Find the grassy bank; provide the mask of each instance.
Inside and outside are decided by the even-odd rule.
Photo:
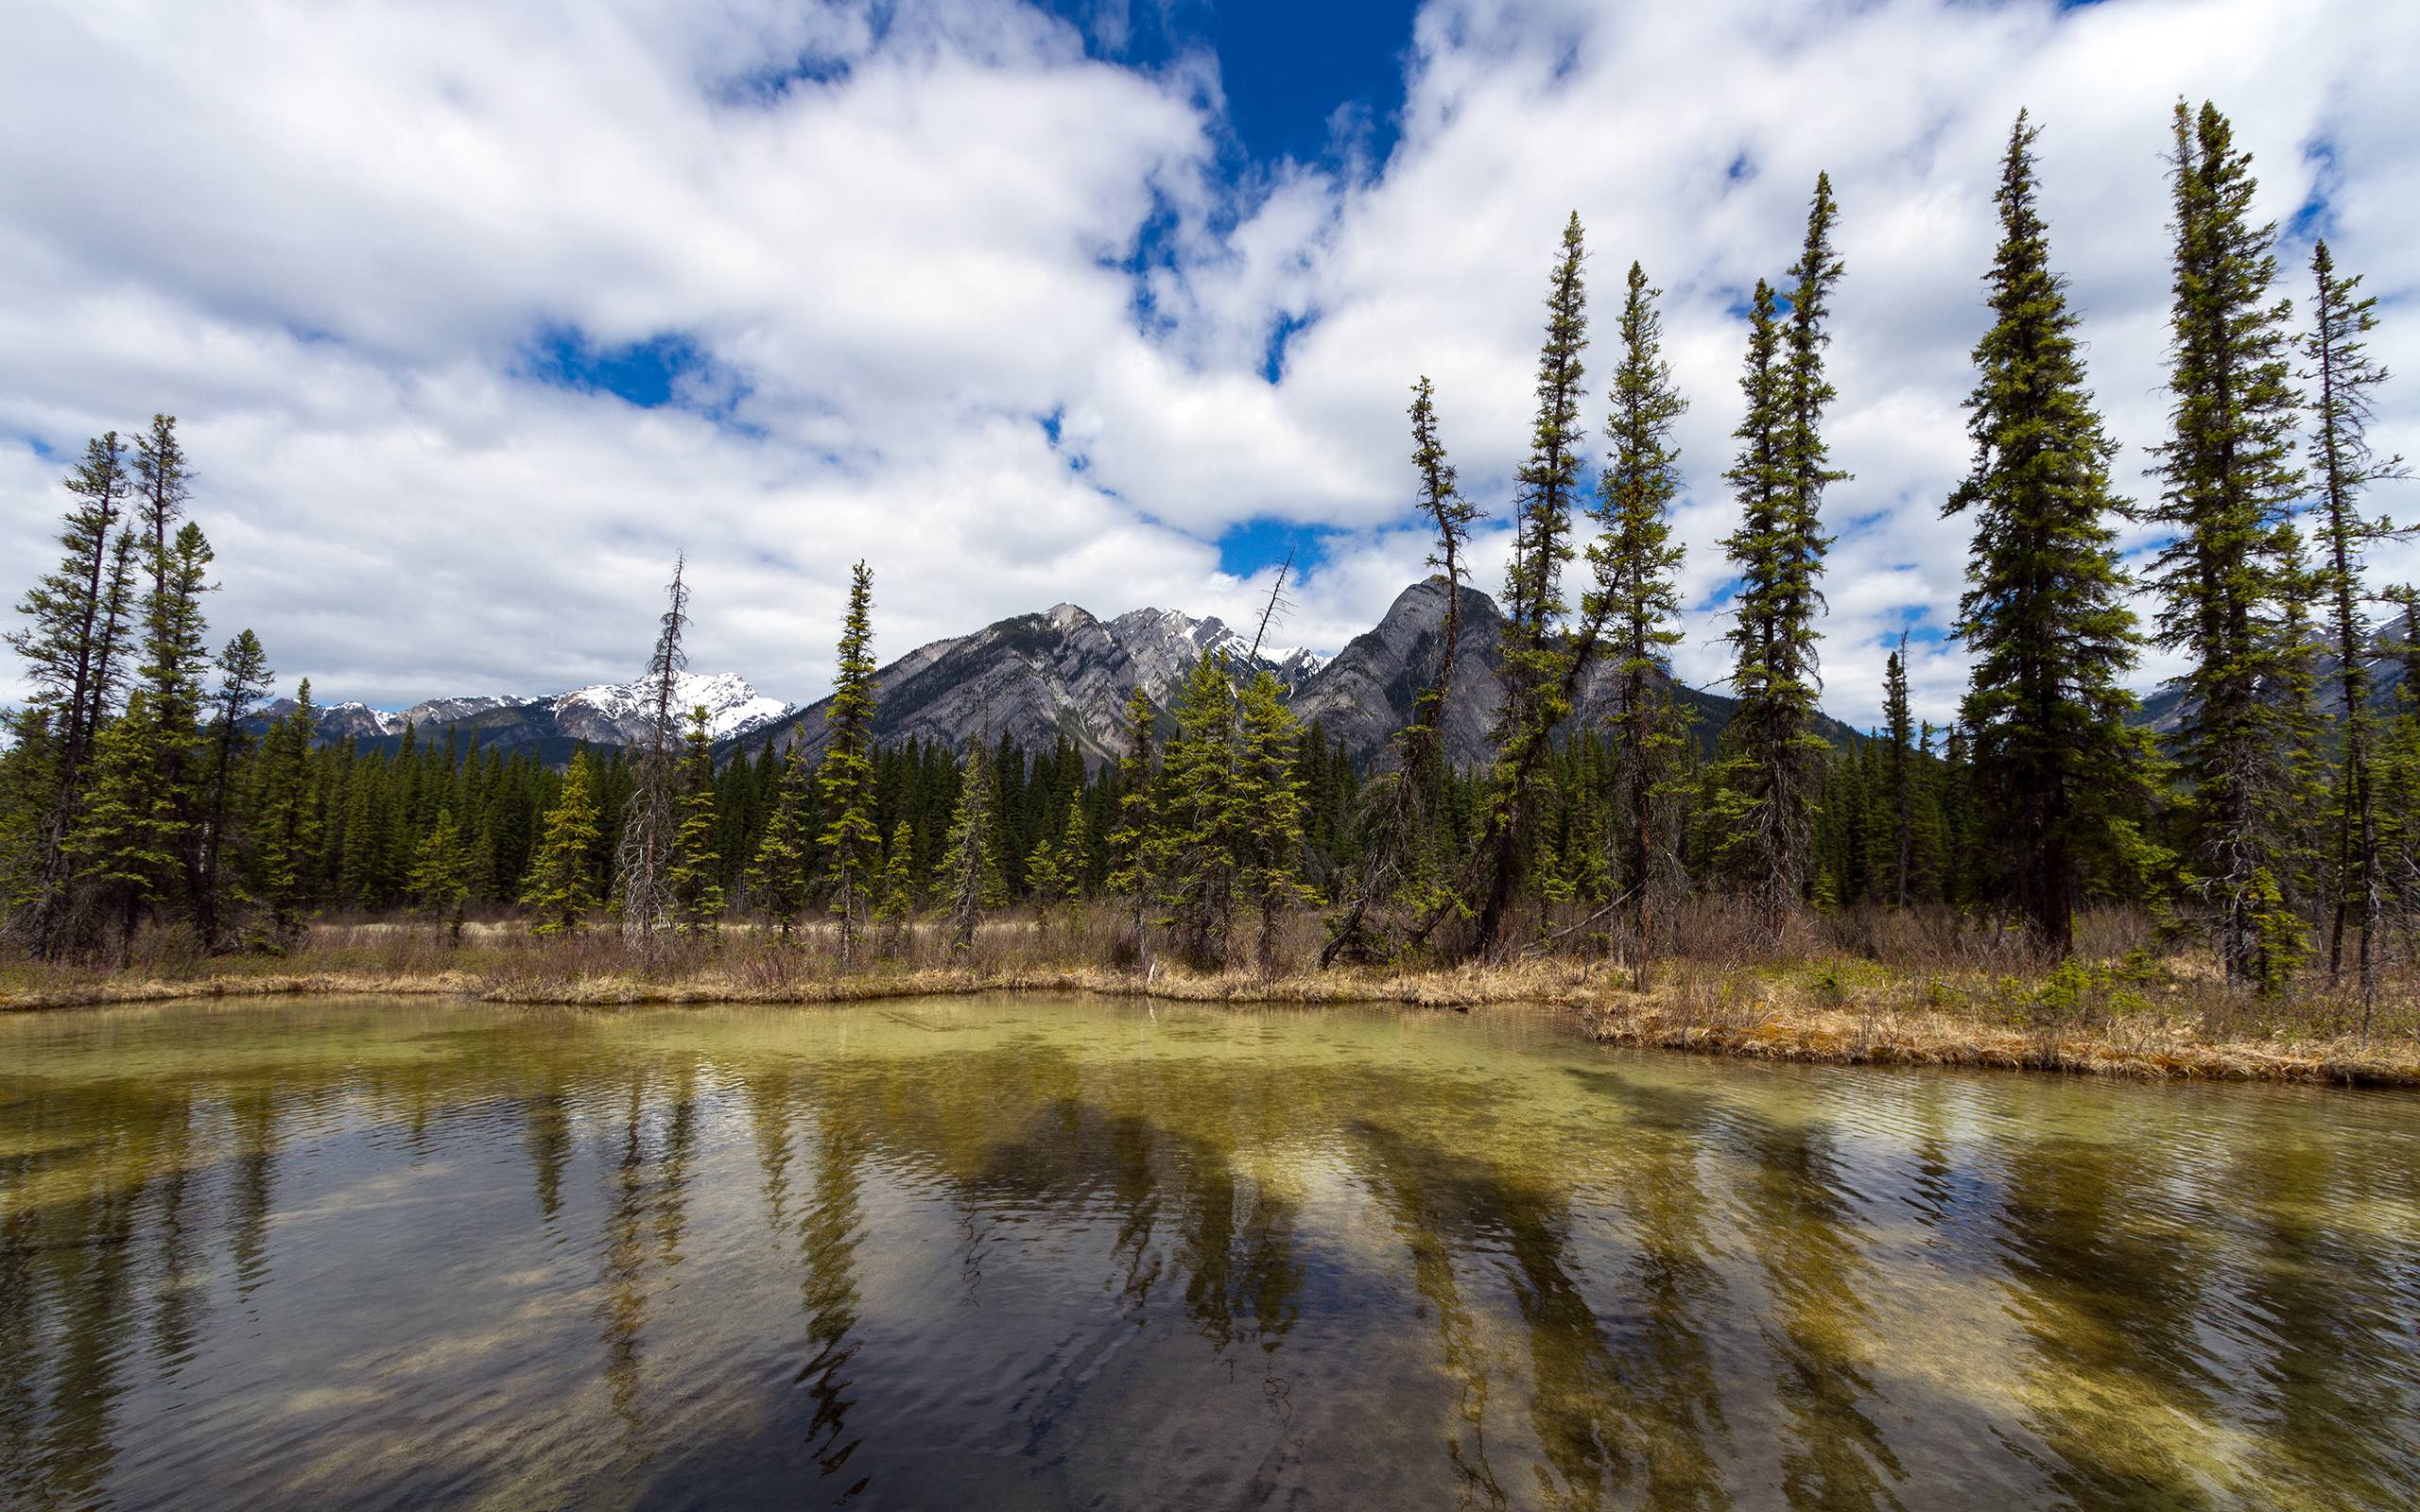
[[[994,921],[963,954],[928,930],[877,942],[870,962],[841,971],[829,932],[811,931],[786,942],[746,928],[672,946],[647,971],[608,932],[543,939],[509,922],[472,925],[459,946],[409,920],[320,925],[285,956],[196,957],[163,944],[123,971],[23,962],[0,966],[0,1010],[270,994],[447,994],[503,1004],[601,1006],[717,1002],[810,1004],[998,991],[1049,991],[1235,1004],[1383,1004],[1459,1009],[1514,1004],[1562,1006],[1603,1042],[1789,1061],[2012,1068],[2100,1074],[2420,1086],[2420,1006],[2402,982],[2362,1039],[2354,1004],[2322,993],[2267,1002],[2229,989],[2190,955],[2160,955],[2109,930],[2094,955],[2054,970],[1982,950],[1972,959],[1921,937],[1857,943],[1809,935],[1783,955],[1760,959],[1702,936],[1695,951],[1656,962],[1643,988],[1617,962],[1558,955],[1437,971],[1313,970],[1316,919],[1294,920],[1275,973],[1190,971],[1162,960],[1118,967],[1110,919]]]

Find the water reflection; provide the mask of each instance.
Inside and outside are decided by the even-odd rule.
[[[1536,1019],[1186,1013],[1014,1001],[788,1012],[530,1013],[378,1001],[60,1015],[0,1023],[0,1504],[35,1506],[235,1504],[931,1505],[1450,1504],[1468,1507],[2378,1506],[2420,1502],[2420,1104],[2404,1097],[1775,1069],[1599,1052]]]

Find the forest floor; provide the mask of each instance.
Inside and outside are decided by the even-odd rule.
[[[1779,960],[1676,956],[1655,962],[1642,987],[1629,969],[1604,959],[1544,956],[1449,969],[1196,972],[1159,960],[1138,969],[1111,966],[1098,928],[1053,930],[1003,919],[961,955],[931,935],[861,947],[872,959],[842,971],[828,929],[786,944],[753,929],[727,930],[714,941],[679,943],[645,971],[609,932],[541,939],[509,924],[472,925],[458,947],[424,922],[319,925],[288,954],[180,957],[158,952],[126,969],[0,962],[0,1011],[285,993],[450,995],[510,1005],[812,1004],[990,992],[1075,993],[1237,1005],[1387,1005],[1452,1010],[1523,1004],[1565,1009],[1592,1038],[1609,1043],[1801,1062],[2023,1069],[2117,1075],[2420,1087],[2420,990],[2397,981],[2362,1036],[2357,1004],[2321,991],[2267,1002],[2229,988],[2197,957],[2145,954],[2056,969],[1951,960],[1895,962],[1815,947]]]

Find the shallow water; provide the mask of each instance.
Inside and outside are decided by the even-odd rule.
[[[2118,1085],[2042,1077],[1770,1067],[1586,1046],[1547,1015],[1246,1012],[964,999],[817,1009],[514,1010],[417,1000],[291,1001],[0,1017],[0,1503],[29,1506],[937,1506],[2367,1507],[2420,1505],[2420,1100],[2403,1094]]]

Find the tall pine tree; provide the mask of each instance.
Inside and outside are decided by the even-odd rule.
[[[1568,219],[1549,283],[1546,334],[1537,365],[1537,404],[1529,458],[1518,472],[1513,545],[1507,579],[1498,671],[1503,692],[1493,732],[1496,749],[1477,857],[1481,902],[1471,953],[1490,956],[1501,947],[1517,889],[1528,873],[1540,805],[1540,775],[1554,731],[1567,713],[1578,657],[1559,631],[1565,608],[1561,574],[1574,554],[1569,539],[1579,487],[1586,328],[1583,232],[1576,211]]]
[[[1461,908],[1461,896],[1446,869],[1434,865],[1435,799],[1449,774],[1443,736],[1460,650],[1464,567],[1462,555],[1472,527],[1482,512],[1460,491],[1457,472],[1439,436],[1431,381],[1425,374],[1415,383],[1409,409],[1420,505],[1435,530],[1427,563],[1443,585],[1436,667],[1415,695],[1411,720],[1396,734],[1397,760],[1392,770],[1378,773],[1364,791],[1368,814],[1361,858],[1343,909],[1333,920],[1319,960],[1323,970],[1340,959],[1375,960],[1393,949],[1371,920],[1372,912],[1402,898],[1421,915],[1410,935],[1420,940]]]
[[[1235,692],[1225,662],[1215,651],[1204,651],[1187,675],[1172,710],[1177,725],[1159,780],[1158,819],[1152,871],[1160,883],[1181,956],[1196,967],[1215,969],[1225,966],[1238,885],[1237,728]]]
[[[832,888],[832,908],[838,920],[840,966],[850,966],[855,939],[869,902],[880,856],[881,835],[873,818],[874,793],[872,726],[874,710],[874,671],[871,628],[871,572],[862,559],[854,565],[843,631],[838,644],[838,675],[827,713],[829,738],[817,774],[826,822],[820,838]]]
[[[2221,959],[2229,978],[2276,988],[2279,874],[2287,868],[2293,790],[2278,690],[2291,654],[2284,631],[2284,603],[2293,589],[2286,558],[2288,514],[2302,480],[2292,455],[2298,403],[2290,382],[2287,301],[2273,298],[2274,225],[2252,218],[2255,179],[2225,117],[2206,102],[2196,115],[2180,99],[2174,112],[2170,437],[2158,449],[2162,494],[2149,517],[2171,534],[2156,559],[2153,579],[2163,601],[2156,630],[2162,645],[2187,655],[2182,722],[2173,748],[2191,788],[2198,860],[2217,912]]]
[[[2328,954],[2331,979],[2341,974],[2348,916],[2358,915],[2357,970],[2365,1035],[2377,994],[2377,953],[2383,908],[2376,773],[2378,726],[2368,662],[2371,653],[2364,568],[2367,549],[2397,533],[2388,520],[2363,517],[2360,497],[2376,482],[2410,475],[2399,456],[2378,457],[2366,440],[2376,390],[2390,375],[2367,354],[2367,338],[2377,326],[2377,298],[2360,295],[2360,276],[2340,274],[2325,239],[2313,248],[2314,319],[2304,347],[2314,418],[2308,459],[2321,489],[2317,513],[2321,585],[2336,658],[2342,713],[2342,748],[2336,799],[2335,887]]]
[[[1110,896],[1127,902],[1133,951],[1138,957],[1146,952],[1150,904],[1159,890],[1153,871],[1153,839],[1157,827],[1155,786],[1157,775],[1153,730],[1157,713],[1147,693],[1138,685],[1131,694],[1123,713],[1125,739],[1117,766],[1118,795],[1115,824],[1108,835],[1111,868],[1105,885]]]
[[[2112,818],[2144,802],[2154,760],[2147,736],[2129,721],[2136,703],[2122,682],[2135,662],[2139,639],[2109,518],[2127,507],[2111,491],[2110,464],[2117,451],[2093,405],[2064,279],[2052,270],[2033,168],[2034,128],[2021,112],[2011,134],[1996,197],[2002,238],[1985,283],[1993,322],[1973,352],[1978,380],[1966,403],[1976,462],[1945,508],[1975,520],[1969,581],[1956,630],[1976,656],[1962,713],[1975,789],[2013,863],[2015,902],[2039,947],[2062,956],[2072,947],[2072,919],[2084,865],[2108,853]]]
[[[1676,889],[1679,838],[1672,818],[1688,719],[1673,696],[1668,649],[1680,641],[1677,575],[1685,551],[1671,541],[1670,508],[1680,492],[1681,475],[1671,433],[1688,407],[1663,355],[1661,318],[1642,266],[1631,264],[1619,322],[1620,351],[1606,429],[1613,451],[1601,473],[1595,515],[1601,536],[1588,550],[1597,584],[1588,618],[1607,624],[1617,690],[1614,725],[1622,876],[1641,984],[1651,947],[1661,901]]]
[[[1726,730],[1715,808],[1718,868],[1750,896],[1773,929],[1798,905],[1807,882],[1813,797],[1824,751],[1822,738],[1807,728],[1815,692],[1798,674],[1802,663],[1796,639],[1808,631],[1802,615],[1813,584],[1793,570],[1793,497],[1786,450],[1788,413],[1776,300],[1769,284],[1759,280],[1751,303],[1748,351],[1741,384],[1747,412],[1734,435],[1742,444],[1726,476],[1741,507],[1742,521],[1724,544],[1739,582],[1733,599],[1734,691],[1738,705]]]

